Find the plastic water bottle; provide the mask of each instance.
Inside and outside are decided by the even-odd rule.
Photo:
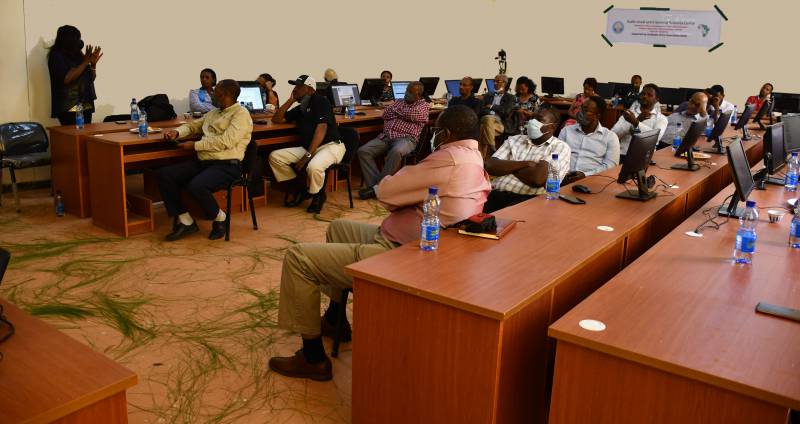
[[[730,124],[735,125],[737,121],[737,108],[734,104],[734,109],[732,114],[731,117]]]
[[[65,210],[61,191],[60,190],[56,190],[54,201],[55,212],[57,217],[63,217],[65,214]]]
[[[709,115],[706,120],[705,136],[706,138],[710,137],[713,131],[714,124],[714,120],[712,116]]]
[[[76,117],[75,120],[75,124],[77,129],[83,129],[85,126],[84,120],[83,107],[81,103],[78,103],[75,108]]]
[[[439,239],[440,219],[439,221],[440,201],[438,194],[438,188],[432,185],[428,190],[428,196],[423,204],[423,218],[421,224],[421,230],[420,249],[424,251],[432,251],[438,249]]]
[[[795,248],[800,248],[800,205],[795,210],[795,215],[791,222],[790,227],[789,243],[790,247]]]
[[[346,114],[348,119],[354,119],[355,117],[356,107],[355,102],[353,97],[352,96],[348,98]]]
[[[558,173],[558,154],[552,154],[552,159],[548,167],[548,174],[546,184],[546,200],[557,200],[559,196],[560,181]]]
[[[449,106],[450,103],[453,97],[451,93],[447,92],[445,96],[447,104],[444,106]]]
[[[616,93],[612,99],[612,105],[615,109],[620,103],[620,97]]]
[[[138,125],[139,137],[143,137],[141,138],[147,137],[148,133],[148,125],[146,112],[143,110],[141,110],[139,116]]]
[[[742,264],[751,264],[755,252],[756,240],[756,227],[758,220],[758,214],[755,201],[746,201],[746,210],[740,218],[740,227],[737,232],[733,259],[735,263]]]
[[[679,148],[682,142],[682,124],[683,123],[679,122],[676,125],[677,131],[673,140],[672,149],[673,152],[676,152]]]
[[[139,119],[139,109],[135,98],[132,98],[132,100],[130,104],[130,110],[131,122],[134,123],[138,123]]]
[[[794,192],[797,190],[798,180],[798,176],[800,173],[800,162],[798,158],[798,152],[792,152],[792,154],[788,164],[788,169],[785,175],[785,191],[790,192]]]

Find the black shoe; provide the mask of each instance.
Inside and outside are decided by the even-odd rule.
[[[322,317],[321,322],[321,334],[323,337],[327,337],[334,341],[336,332],[336,324],[329,322],[326,318]],[[352,329],[350,323],[346,320],[342,328],[341,337],[341,342],[350,342],[352,339]]]
[[[290,198],[285,204],[286,207],[295,207],[299,205],[313,196],[304,189],[298,192],[297,192],[292,196]]]
[[[212,229],[208,237],[211,240],[215,240],[224,237],[226,232],[225,229],[225,221],[212,221]]]
[[[172,232],[166,236],[165,241],[175,241],[180,239],[187,235],[198,232],[199,230],[196,222],[194,222],[190,225],[185,225],[179,222]]]
[[[369,199],[376,198],[376,194],[373,187],[365,187],[367,188],[360,189],[358,194],[361,200],[365,200]]]
[[[309,213],[320,213],[326,200],[326,196],[324,192],[320,191],[319,193],[313,195],[311,203],[306,210]]]

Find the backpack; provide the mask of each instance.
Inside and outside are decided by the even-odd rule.
[[[150,122],[171,120],[177,117],[173,107],[169,102],[169,100],[166,94],[155,94],[141,99],[138,103],[140,110],[144,110],[147,115],[147,120]]]

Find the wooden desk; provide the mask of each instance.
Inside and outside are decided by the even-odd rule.
[[[552,365],[554,347],[547,339],[547,327],[603,284],[691,214],[730,181],[726,158],[720,155],[713,159],[716,165],[694,172],[650,168],[650,172],[677,186],[673,196],[663,194],[645,203],[614,198],[620,188],[614,184],[598,195],[579,195],[589,202],[581,206],[547,200],[542,196],[497,212],[500,217],[526,220],[499,241],[459,236],[452,231],[443,231],[439,252],[421,252],[414,242],[347,267],[354,280],[355,297],[353,351],[353,423],[459,422],[464,423],[546,422],[549,388],[548,365]],[[666,167],[679,162],[667,148],[654,155],[659,166]],[[752,164],[761,159],[761,142],[745,142]],[[580,182],[597,190],[610,180],[597,177]],[[601,225],[614,227],[614,232],[598,231]],[[616,178],[619,168],[603,173]]]
[[[800,324],[756,313],[754,309],[759,301],[800,309],[800,250],[787,247],[789,227],[792,216],[788,214],[777,224],[768,223],[766,210],[760,210],[756,259],[750,268],[730,263],[739,220],[732,219],[718,230],[705,229],[701,239],[684,235],[706,219],[699,211],[603,287],[551,326],[548,333],[558,341],[550,417],[552,424],[581,422],[604,423],[635,422],[662,423],[786,423],[789,408],[800,409]],[[767,191],[754,191],[750,198],[760,206],[785,205],[786,196],[782,187],[768,186]],[[599,320],[607,326],[604,332],[585,331],[577,324],[584,319]],[[734,190],[732,184],[708,203],[707,207],[718,205]]]
[[[16,334],[0,346],[4,358],[0,363],[0,423],[127,423],[127,406],[125,390],[137,384],[137,376],[131,371],[64,334],[42,321],[29,315],[6,301],[0,300],[6,315],[16,328]]]

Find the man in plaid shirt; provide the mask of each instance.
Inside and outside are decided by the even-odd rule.
[[[571,149],[568,144],[553,136],[559,125],[559,116],[551,109],[539,109],[534,116],[525,126],[527,134],[523,134],[509,137],[485,164],[485,168],[489,174],[496,177],[492,182],[492,190],[484,207],[484,212],[489,213],[521,202],[544,193],[549,167],[553,161],[551,155],[558,154],[557,168],[559,177],[562,181],[569,170]]]
[[[361,199],[375,198],[375,187],[385,176],[394,174],[400,167],[404,156],[414,150],[423,126],[427,123],[429,115],[429,107],[423,96],[423,85],[419,82],[412,82],[407,88],[404,99],[396,100],[385,108],[383,116],[384,122],[384,130],[378,137],[360,147],[357,152],[366,187],[358,192]],[[384,164],[382,171],[378,169],[376,158],[385,155]]]

